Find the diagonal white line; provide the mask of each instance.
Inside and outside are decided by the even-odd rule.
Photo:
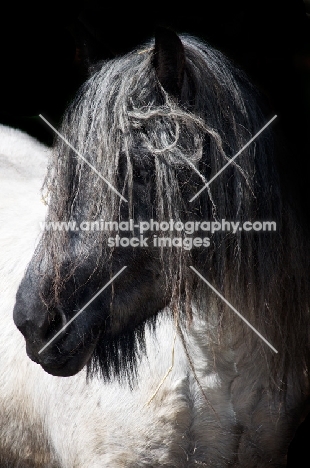
[[[113,276],[111,280],[92,297],[92,299],[85,304],[82,309],[81,309],[67,322],[65,326],[54,335],[52,339],[45,344],[40,350],[37,354],[41,354],[62,332],[64,330],[85,310],[91,302],[93,302],[102,292],[104,290],[113,282],[115,278],[121,274],[127,267],[128,266],[124,266],[117,274]]]
[[[83,161],[110,187],[123,201],[128,202],[126,198],[123,197],[108,180],[103,177],[91,163],[73,147],[68,140],[59,133],[41,114],[39,114],[39,117],[57,134]]]
[[[189,201],[191,202],[199,196],[220,174],[238,157],[255,139],[277,118],[277,115],[276,115],[271,119],[262,127],[260,131],[255,134],[235,155],[235,156],[228,161],[208,182],[205,186],[201,188],[197,194],[192,197]]]
[[[192,266],[189,267],[209,286],[226,304],[244,321],[261,339],[276,353],[278,353],[278,352],[261,334],[252,326],[250,322],[249,322],[223,297],[206,279]]]

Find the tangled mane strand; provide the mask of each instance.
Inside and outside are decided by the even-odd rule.
[[[185,50],[187,77],[184,93],[188,101],[178,101],[167,94],[158,81],[153,64],[153,42],[123,57],[101,64],[82,88],[64,116],[61,132],[70,142],[128,201],[127,205],[61,140],[57,139],[45,184],[50,194],[49,221],[94,220],[118,221],[132,218],[183,221],[194,220],[236,220],[241,221],[272,220],[277,222],[277,233],[220,233],[212,239],[208,250],[174,248],[158,254],[172,298],[172,309],[177,315],[183,310],[188,318],[193,300],[203,315],[218,313],[218,329],[232,345],[243,340],[252,348],[252,358],[264,354],[273,375],[284,382],[288,369],[300,377],[308,367],[308,333],[309,288],[306,280],[308,272],[308,249],[302,229],[297,223],[292,209],[281,192],[274,157],[274,146],[268,129],[254,142],[192,203],[188,201],[267,122],[258,106],[259,96],[244,76],[220,52],[185,34],[181,39]],[[69,232],[45,232],[43,240],[49,263],[53,265],[55,298],[61,286],[74,272],[78,265],[73,263],[65,278],[61,273],[56,259],[68,257]],[[215,299],[190,269],[190,264],[195,266],[280,352],[276,357],[234,316],[220,300]],[[107,247],[107,232],[99,231],[95,234],[86,232],[78,233],[82,241],[76,263],[81,264],[95,248],[98,262],[94,269],[110,261],[113,251]],[[151,194],[137,192],[136,166],[145,168],[152,187]]]

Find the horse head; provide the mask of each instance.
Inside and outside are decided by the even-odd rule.
[[[193,223],[194,229],[204,220],[237,219],[241,221],[273,219],[280,229],[284,222],[293,227],[291,215],[282,198],[269,129],[252,144],[247,144],[266,121],[259,107],[257,94],[240,70],[236,69],[221,53],[189,36],[178,36],[169,30],[158,29],[155,39],[142,48],[92,68],[93,72],[67,110],[54,147],[44,187],[48,194],[49,206],[44,232],[19,288],[14,311],[14,321],[25,337],[29,357],[51,374],[64,376],[73,375],[87,363],[90,373],[99,370],[104,378],[116,375],[131,374],[142,351],[145,322],[155,324],[157,315],[167,307],[176,319],[190,324],[194,304],[205,318],[214,305],[211,291],[201,284],[190,266],[195,265],[215,285],[234,299],[235,307],[243,309],[247,319],[276,345],[283,346],[283,336],[297,349],[295,337],[290,340],[289,310],[294,309],[296,326],[300,323],[295,309],[302,310],[307,288],[298,286],[303,255],[283,255],[284,249],[292,249],[301,242],[296,232],[283,232],[275,235],[248,233],[241,230],[218,233],[217,237],[203,233],[200,244],[187,246],[182,232],[179,243],[171,244],[175,234],[160,222]],[[216,305],[222,326],[231,327],[235,319],[223,317],[224,305],[219,301]],[[285,353],[282,361],[272,358],[281,373],[289,363]],[[160,227],[141,234],[141,227],[151,220]],[[169,249],[158,245],[157,239],[163,235],[170,239]],[[234,340],[228,332],[231,347],[245,335],[243,327]],[[285,287],[291,280],[296,285],[290,290]],[[220,172],[213,184],[208,183]]]

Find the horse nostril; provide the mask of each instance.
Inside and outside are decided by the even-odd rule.
[[[67,322],[66,316],[65,315],[61,307],[56,307],[53,311],[47,318],[46,324],[44,328],[45,329],[40,330],[44,333],[42,337],[46,340],[50,339],[57,333],[64,328]]]

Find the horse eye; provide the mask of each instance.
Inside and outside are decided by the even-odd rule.
[[[142,169],[138,172],[140,172],[140,176],[144,178],[146,178],[148,175],[149,174],[147,170],[146,169]]]
[[[147,177],[149,173],[145,168],[133,168],[133,174],[134,178],[143,179],[144,181]]]

